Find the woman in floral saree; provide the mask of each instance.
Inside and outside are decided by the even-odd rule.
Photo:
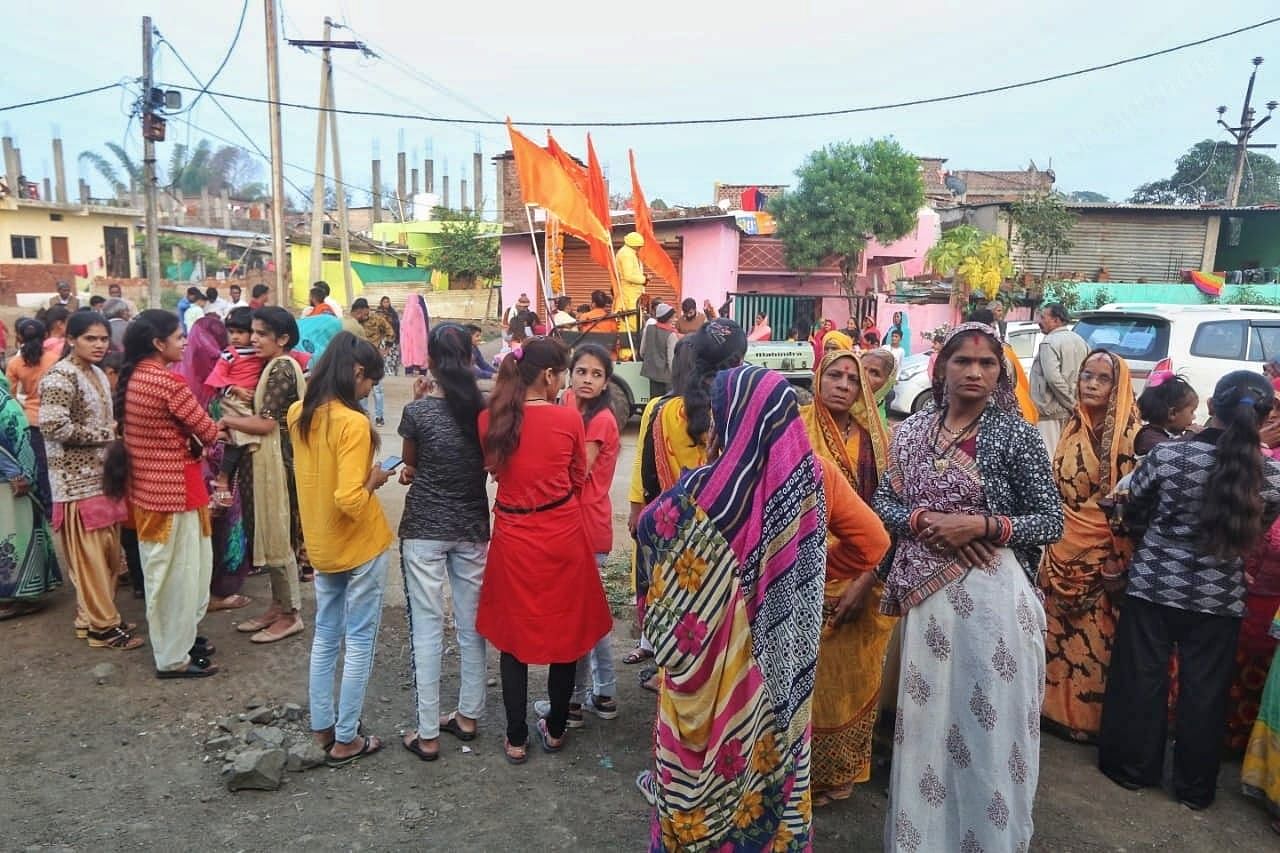
[[[656,734],[656,812],[650,850],[802,850],[811,848],[810,711],[822,618],[826,523],[819,463],[804,432],[794,392],[778,373],[747,365],[718,373],[711,392],[718,458],[684,475],[642,513],[637,530],[639,557],[652,579],[644,632],[653,644],[662,680]]]
[[[39,610],[41,597],[61,584],[45,507],[37,499],[38,472],[36,455],[28,439],[28,423],[22,406],[10,393],[7,380],[0,376],[0,621]]]
[[[886,649],[896,618],[879,613],[882,588],[872,571],[887,549],[887,537],[882,546],[852,572],[842,571],[829,559],[824,599],[824,618],[814,696],[813,725],[813,786],[817,805],[850,797],[855,784],[870,780],[872,743]],[[864,502],[870,502],[887,463],[889,436],[876,411],[873,387],[862,362],[852,351],[828,351],[815,369],[815,401],[799,409],[815,453],[833,463],[837,472]],[[860,604],[852,614],[840,605],[847,595]],[[876,522],[868,533],[884,537],[882,526]],[[829,333],[827,342],[839,333]]]
[[[1061,540],[1048,546],[1040,574],[1040,584],[1045,593],[1047,677],[1043,716],[1070,738],[1083,743],[1095,739],[1101,727],[1102,704],[1118,613],[1113,593],[1105,588],[1106,581],[1121,574],[1134,549],[1128,537],[1113,535],[1105,512],[1099,503],[1135,465],[1134,440],[1142,425],[1135,403],[1129,369],[1124,359],[1100,349],[1088,355],[1079,373],[1076,410],[1066,425],[1052,462],[1055,481],[1064,506],[1065,530]]]
[[[1040,698],[1044,687],[1044,614],[1033,585],[1042,545],[1061,537],[1064,515],[1038,432],[1013,411],[1016,405],[1003,352],[993,328],[966,322],[950,334],[938,354],[933,406],[908,418],[893,435],[889,465],[875,496],[875,508],[899,541],[885,581],[881,612],[902,615],[902,666],[884,847],[885,851],[982,850],[992,853],[1026,851],[1033,835],[1032,811],[1039,771]]]

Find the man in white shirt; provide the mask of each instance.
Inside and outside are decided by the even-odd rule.
[[[216,287],[210,286],[206,291],[206,313],[216,314],[219,318],[224,319],[231,309],[231,303],[221,297],[218,292]]]
[[[206,293],[194,286],[187,289],[187,298],[190,304],[185,310],[183,316],[183,324],[188,335],[195,323],[205,316],[208,303]]]
[[[895,371],[900,370],[903,362],[906,356],[905,349],[902,345],[902,333],[900,329],[894,328],[890,333],[889,345],[888,348],[895,358]]]
[[[249,307],[248,302],[243,298],[241,285],[233,284],[229,288],[229,294],[231,303],[229,310],[239,307]]]

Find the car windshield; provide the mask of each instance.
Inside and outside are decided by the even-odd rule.
[[[1019,359],[1035,357],[1036,347],[1037,329],[1028,329],[1009,333],[1007,339],[1010,345]]]
[[[1154,317],[1118,313],[1086,316],[1080,319],[1073,330],[1087,341],[1091,349],[1102,348],[1128,360],[1137,361],[1156,362],[1168,356],[1170,324],[1165,320]]]

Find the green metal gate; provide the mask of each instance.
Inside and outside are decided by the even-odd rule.
[[[774,340],[785,340],[791,330],[796,327],[806,333],[802,336],[807,338],[814,321],[818,301],[816,297],[754,294],[736,294],[732,303],[732,318],[749,333],[754,325],[756,315],[761,312],[767,316]]]

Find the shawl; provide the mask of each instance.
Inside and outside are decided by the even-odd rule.
[[[287,567],[295,565],[292,537],[292,521],[288,479],[293,474],[285,469],[282,446],[281,429],[276,427],[261,437],[261,442],[252,456],[254,501],[254,566]],[[271,375],[278,362],[293,370],[299,401],[305,396],[306,383],[300,365],[287,352],[272,359],[264,368],[255,392],[254,412],[261,412]],[[283,425],[285,412],[279,412],[278,427]]]
[[[30,485],[28,495],[34,499],[38,497],[36,488],[39,482],[37,459],[29,438],[29,424],[22,406],[10,392],[7,380],[0,375],[0,451],[6,453],[21,470],[23,475]]]
[[[823,352],[819,353],[819,361],[829,348],[837,350],[847,351],[851,352],[855,350],[855,345],[853,339],[845,333],[838,331],[831,331],[826,333],[822,338],[822,348]]]
[[[810,715],[821,625],[826,553],[826,522],[820,469],[799,419],[795,393],[780,375],[759,367],[745,366],[719,372],[712,388],[712,408],[721,454],[716,460],[687,473],[642,513],[637,530],[638,554],[653,579],[644,631],[655,647],[655,662],[662,667],[662,693],[656,730],[657,815],[651,849],[769,849],[772,840],[792,841],[806,849],[810,842],[809,776]]]
[[[428,325],[427,316],[422,304],[415,294],[410,294],[406,302],[401,322],[400,346],[401,362],[406,368],[412,367],[425,369],[427,365],[427,356],[426,349]]]
[[[228,335],[224,322],[216,315],[209,313],[193,324],[187,335],[187,343],[182,359],[175,368],[185,381],[202,409],[207,409],[217,390],[203,384],[216,364],[220,354],[228,345]]]
[[[294,349],[308,354],[311,359],[318,359],[323,353],[332,338],[343,329],[342,321],[330,312],[329,314],[316,314],[298,319],[299,339],[298,344]]]
[[[1102,422],[1095,425],[1086,409],[1078,403],[1065,426],[1052,461],[1053,473],[1064,509],[1065,527],[1063,539],[1048,546],[1041,569],[1042,585],[1060,599],[1088,608],[1102,591],[1101,574],[1110,560],[1126,564],[1134,549],[1128,537],[1114,535],[1099,500],[1108,497],[1119,480],[1135,467],[1134,440],[1142,424],[1135,402],[1130,372],[1125,360],[1103,350],[1094,350],[1085,360],[1101,353],[1110,359],[1115,378]],[[1099,437],[1096,449],[1093,437]]]
[[[1000,358],[1000,372],[992,399],[997,408],[1006,413],[1017,411],[1018,407],[1010,372],[1011,368],[1004,358]],[[986,324],[975,322],[966,322],[955,327],[946,337],[943,343],[942,351],[961,335],[976,333],[991,338],[1003,353],[1003,345],[994,329]],[[930,365],[933,373],[933,384],[932,388],[935,407],[940,409],[944,406],[947,394],[945,384],[945,370],[938,368],[936,362]]]
[[[861,361],[851,351],[837,351],[827,352],[815,368],[814,391],[820,387],[822,374],[839,359],[848,358],[856,365],[860,387],[851,415],[856,426],[847,440],[843,438],[829,408],[815,395],[815,401],[800,408],[800,416],[815,452],[835,463],[846,480],[865,501],[870,501],[888,461],[889,436],[874,406],[873,393]]]
[[[1003,347],[1006,361],[1014,384],[1014,391],[1018,409],[1022,415],[1029,423],[1034,424],[1038,423],[1039,413],[1030,395],[1029,382],[1027,375],[1016,353],[1010,344],[1005,343]]]
[[[868,408],[863,400],[855,401],[853,410],[856,417],[861,419],[865,417],[865,411],[875,410],[885,430],[888,430],[888,417],[886,400],[896,385],[897,379],[897,361],[890,350],[884,347],[880,347],[875,349],[859,353],[859,361],[872,353],[878,353],[877,357],[883,359],[888,366],[886,382],[872,394],[874,405]]]

